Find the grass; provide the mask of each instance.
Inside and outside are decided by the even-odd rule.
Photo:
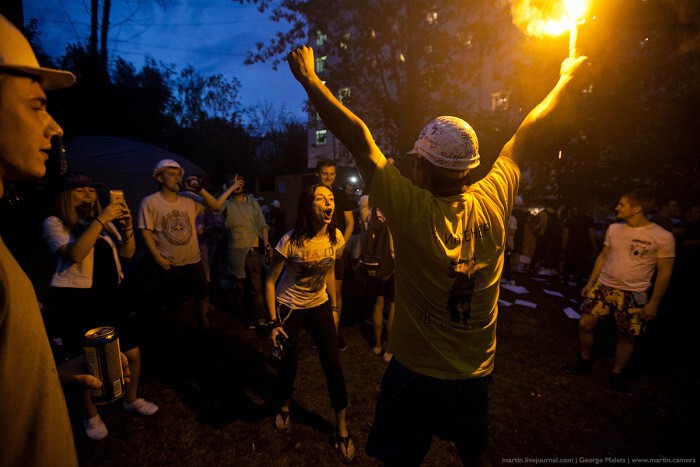
[[[698,359],[694,333],[696,320],[687,310],[665,309],[646,335],[641,341],[629,367],[630,396],[612,393],[607,385],[614,347],[614,335],[610,324],[600,326],[596,348],[599,355],[592,372],[581,375],[565,374],[560,368],[577,354],[577,323],[561,311],[566,306],[576,307],[578,288],[523,276],[516,279],[531,292],[521,298],[538,303],[536,310],[517,305],[499,309],[497,363],[490,389],[490,460],[497,466],[519,457],[522,465],[534,464],[534,459],[687,458],[697,458],[698,420]],[[216,307],[212,314],[213,330],[206,334],[196,329],[193,311],[186,306],[182,339],[174,346],[158,315],[146,316],[150,338],[145,340],[142,350],[144,361],[140,395],[160,405],[160,412],[149,418],[125,413],[117,403],[100,409],[111,434],[103,441],[88,441],[76,416],[74,432],[82,466],[141,465],[340,465],[340,458],[330,442],[334,419],[319,361],[307,335],[302,341],[291,433],[278,435],[272,426],[276,405],[272,389],[276,368],[268,340],[259,338],[223,307]],[[356,465],[380,465],[362,450],[373,419],[374,408],[385,363],[371,352],[368,328],[362,322],[366,308],[361,281],[346,287],[344,334],[349,348],[341,354],[350,404],[348,410],[349,428],[357,448]],[[455,448],[449,443],[436,439],[423,465],[460,465]],[[564,293],[565,299],[543,293],[542,287]],[[501,298],[513,302],[517,296],[503,289]]]

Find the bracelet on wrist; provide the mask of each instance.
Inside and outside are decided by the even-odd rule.
[[[271,327],[272,329],[280,327],[283,327],[281,322],[277,319],[274,319],[272,322]]]
[[[98,222],[102,227],[102,228],[106,228],[105,224],[98,218],[96,217],[93,219]]]

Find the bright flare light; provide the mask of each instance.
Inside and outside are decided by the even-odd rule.
[[[557,36],[570,30],[569,56],[573,58],[577,57],[576,45],[578,24],[582,24],[585,11],[585,0],[514,0],[511,7],[511,12],[514,24],[525,33],[531,36],[541,37],[545,35]]]

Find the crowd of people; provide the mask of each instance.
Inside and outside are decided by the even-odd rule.
[[[528,114],[484,178],[472,184],[469,173],[481,163],[477,135],[465,120],[441,115],[423,128],[410,154],[414,157],[413,183],[380,150],[364,122],[338,101],[316,74],[313,49],[301,46],[287,57],[291,72],[303,87],[327,128],[349,149],[369,191],[357,198],[352,187],[335,188],[336,166],[332,160],[318,161],[318,182],[302,191],[290,231],[278,200],[269,205],[245,192],[245,178],[237,173],[228,178],[220,193],[214,196],[197,177],[187,177],[176,160],[162,159],[152,171],[159,189],[142,201],[135,219],[123,199],[116,197],[102,208],[96,194],[99,183],[83,173],[64,174],[57,195],[56,214],[45,219],[42,236],[57,264],[51,282],[65,358],[55,364],[33,287],[4,242],[0,242],[0,428],[6,446],[0,449],[0,465],[78,465],[68,414],[60,382],[84,385],[84,429],[90,439],[103,439],[108,432],[88,392],[101,384],[81,367],[81,336],[92,327],[110,325],[119,331],[127,384],[122,408],[148,417],[158,411],[158,405],[139,397],[140,349],[123,282],[122,260],[135,256],[137,230],[158,273],[173,334],[182,322],[181,306],[186,295],[195,298],[200,328],[209,330],[211,269],[221,235],[225,235],[225,276],[233,282],[233,306],[261,336],[271,340],[278,363],[276,390],[280,402],[272,424],[281,433],[292,429],[290,410],[298,368],[299,333],[303,327],[310,333],[322,365],[335,418],[335,444],[342,462],[352,462],[357,449],[348,429],[348,396],[340,355],[346,345],[339,327],[343,308],[342,289],[348,273],[362,271],[371,297],[372,352],[388,363],[365,451],[388,465],[420,465],[435,435],[454,442],[464,465],[488,465],[488,387],[494,363],[500,283],[517,281],[517,273],[531,270],[583,284],[584,302],[580,324],[581,357],[564,370],[578,373],[592,368],[592,332],[601,317],[613,314],[619,334],[610,386],[620,388],[621,374],[646,323],[654,317],[671,279],[678,248],[698,263],[700,206],[691,207],[681,221],[677,201],[665,200],[661,210],[650,221],[651,198],[639,191],[624,192],[614,212],[620,221],[607,228],[602,244],[596,237],[594,220],[578,205],[564,215],[551,203],[535,216],[525,210],[519,189],[520,165],[526,159],[528,143],[570,92],[586,58],[569,58],[562,64],[559,80],[547,96]],[[0,194],[6,181],[42,178],[52,139],[64,132],[47,112],[45,90],[67,87],[75,82],[72,73],[40,67],[28,42],[4,17],[0,19]],[[682,261],[674,266],[685,275],[694,270]]]

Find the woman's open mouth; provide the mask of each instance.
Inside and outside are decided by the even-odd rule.
[[[328,208],[323,211],[324,220],[329,221],[332,219],[333,213],[333,208]]]

